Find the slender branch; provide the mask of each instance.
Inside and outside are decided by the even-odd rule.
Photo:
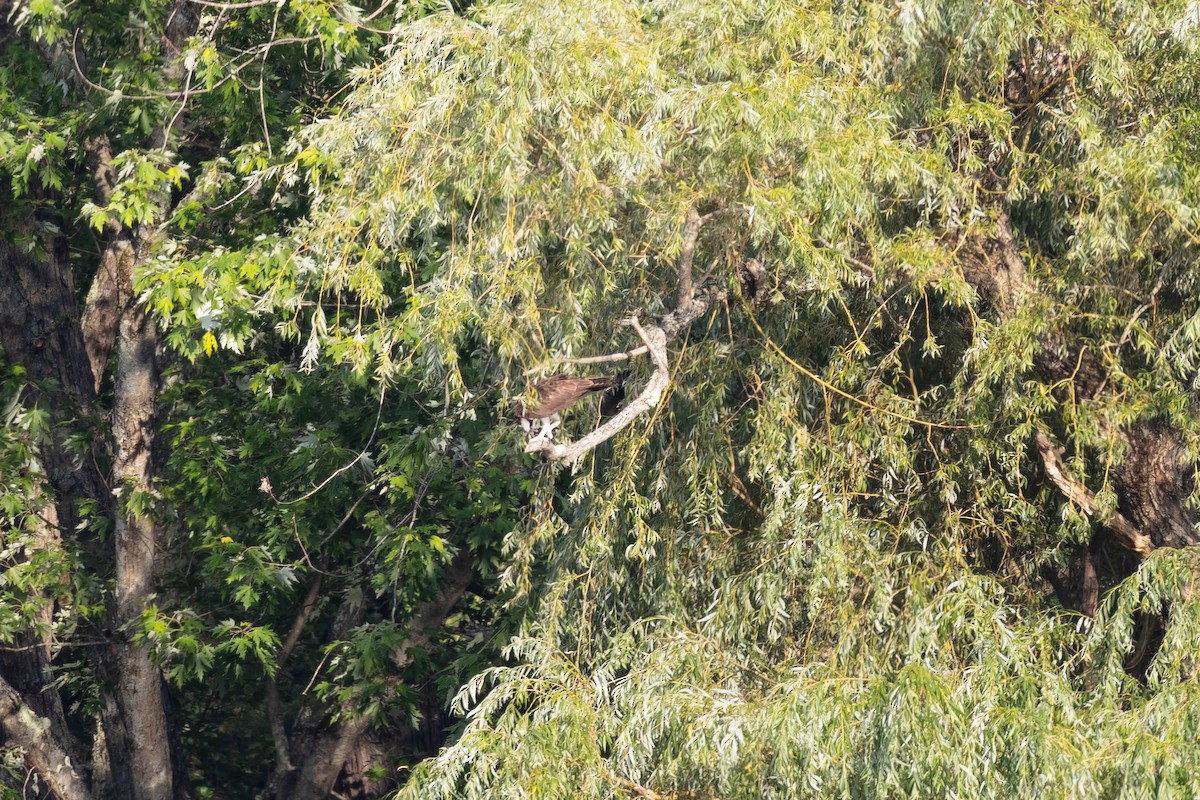
[[[282,5],[278,0],[250,0],[247,2],[235,2],[231,3],[221,2],[211,2],[208,0],[190,0],[192,3],[203,6],[225,10],[232,10],[243,9],[273,4]]]
[[[282,668],[287,661],[319,600],[324,577],[323,573],[316,573],[307,593],[289,631],[288,635],[281,646],[276,659],[276,669]]]
[[[276,752],[277,768],[290,773],[295,768],[291,761],[287,735],[277,681],[274,674],[267,679],[266,696],[269,725]],[[279,651],[276,660],[276,674],[287,661],[318,602],[323,581],[323,573],[316,573],[288,634]]]
[[[1083,550],[1083,557],[1080,596],[1080,611],[1085,617],[1094,618],[1098,607],[1099,595],[1099,583],[1092,553],[1090,547]]]
[[[249,58],[239,63],[234,63],[228,67],[226,75],[210,86],[183,90],[173,90],[140,94],[130,94],[98,84],[88,78],[76,52],[81,31],[77,31],[72,46],[69,50],[70,61],[76,77],[84,86],[122,100],[186,100],[190,98],[214,92],[226,83],[235,79],[245,87],[247,82],[240,80],[240,73],[247,67],[259,61],[262,54],[277,46],[306,43],[317,40],[319,36],[286,37],[261,43],[252,47],[233,50]]]
[[[1114,532],[1121,545],[1145,557],[1155,548],[1150,538],[1142,532],[1127,518],[1119,512],[1114,510],[1105,515],[1096,502],[1096,494],[1082,484],[1072,479],[1065,473],[1060,450],[1054,446],[1044,432],[1038,429],[1035,433],[1035,443],[1040,454],[1045,472],[1050,479],[1068,499],[1078,504],[1087,515],[1093,517]]]
[[[1169,273],[1170,265],[1169,261],[1163,264],[1147,300],[1136,308],[1124,328],[1115,347],[1119,348],[1129,341],[1133,327],[1144,312],[1152,308],[1160,292]]]
[[[291,760],[286,727],[284,721],[282,706],[277,683],[273,677],[267,680],[266,693],[266,699],[269,727],[276,755],[275,769],[285,774],[294,771],[295,767]]]
[[[363,450],[352,460],[336,470],[327,477],[319,484],[306,493],[292,500],[278,500],[279,505],[292,505],[303,501],[318,493],[336,477],[360,463],[367,455],[374,442],[379,429],[386,391],[386,384],[381,382],[380,389],[380,398],[378,404],[377,415],[372,432]]]
[[[619,783],[625,788],[632,792],[637,796],[649,800],[663,800],[663,795],[660,794],[627,778],[619,778]]]
[[[297,753],[297,773],[294,784],[286,785],[284,776],[275,784],[277,793],[265,796],[302,798],[326,797],[354,747],[369,727],[371,716],[352,714],[348,705],[343,704],[340,710],[344,717],[336,725],[320,724],[317,729],[306,731],[300,726],[295,735],[309,738],[306,748],[292,747]],[[429,652],[432,645],[431,631],[439,629],[466,591],[474,575],[472,553],[463,545],[445,572],[441,588],[434,598],[419,605],[407,624],[405,641],[392,653],[393,666],[398,671],[407,667],[419,652]],[[313,712],[312,721],[317,722],[325,713],[321,704],[311,704],[308,710]]]
[[[676,309],[659,320],[658,324],[643,328],[636,314],[622,323],[634,329],[643,342],[643,346],[624,352],[578,359],[567,359],[569,363],[600,363],[623,360],[649,353],[655,366],[655,371],[639,395],[605,423],[574,443],[558,444],[544,438],[534,438],[526,446],[525,453],[544,453],[548,459],[572,464],[581,456],[627,427],[639,416],[656,407],[664,396],[670,380],[665,344],[706,312],[713,304],[726,296],[727,290],[723,283],[704,281],[697,287],[693,274],[695,249],[701,227],[711,218],[737,209],[722,208],[701,216],[694,209],[689,211],[682,235],[683,245],[676,267],[679,279]]]
[[[627,360],[650,352],[649,347],[644,345],[632,350],[610,354],[587,357],[573,358],[561,358],[555,359],[555,363],[588,364],[606,363]],[[535,374],[540,368],[529,369],[525,374]]]
[[[1143,664],[1148,650],[1150,638],[1156,627],[1154,615],[1142,617],[1139,630],[1130,652],[1123,661],[1123,668],[1127,671],[1134,671]]]
[[[377,9],[364,17],[362,18],[367,21],[371,21],[381,14],[384,11],[392,4],[393,0],[383,0]]]
[[[763,343],[794,369],[820,386],[825,390],[838,395],[868,410],[931,428],[961,430],[972,429],[976,425],[960,425],[932,422],[875,405],[840,389],[804,367],[793,359],[768,336],[754,317],[750,315],[749,319],[762,338]]]

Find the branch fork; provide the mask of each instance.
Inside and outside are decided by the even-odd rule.
[[[643,343],[641,347],[619,353],[568,360],[578,364],[614,362],[649,354],[655,369],[641,393],[601,426],[573,443],[559,444],[544,438],[531,439],[525,448],[526,453],[543,453],[548,460],[572,464],[582,456],[630,425],[636,418],[658,406],[665,395],[670,383],[670,370],[667,358],[667,343],[727,295],[727,287],[721,282],[702,277],[698,285],[693,273],[693,262],[700,231],[705,222],[732,209],[721,209],[701,216],[693,209],[688,214],[683,228],[681,253],[675,267],[677,278],[676,308],[653,324],[643,326],[636,314],[620,322],[635,331]]]
[[[638,417],[659,405],[669,384],[669,366],[666,354],[666,335],[660,327],[652,325],[647,330],[635,316],[621,322],[633,328],[641,339],[655,366],[655,371],[640,394],[626,405],[622,410],[583,438],[566,445],[553,442],[544,438],[536,438],[530,441],[525,449],[525,453],[544,453],[549,460],[572,464],[581,456],[627,427]]]

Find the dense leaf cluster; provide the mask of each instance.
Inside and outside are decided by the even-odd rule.
[[[355,297],[371,319],[312,326],[313,341],[356,336],[373,356],[471,398],[498,383],[517,393],[525,370],[553,370],[564,358],[630,349],[623,316],[664,314],[681,302],[678,266],[688,213],[703,214],[695,279],[726,285],[729,298],[674,345],[672,394],[659,410],[576,473],[542,483],[509,540],[506,580],[535,615],[510,650],[516,664],[480,675],[458,699],[470,719],[460,740],[418,771],[405,796],[957,796],[1190,797],[1196,790],[1190,738],[1198,722],[1191,647],[1196,628],[1192,552],[1160,550],[1138,567],[1100,524],[1133,490],[1112,477],[1130,457],[1129,431],[1171,431],[1186,471],[1196,450],[1194,341],[1198,179],[1193,141],[1198,76],[1187,11],[1173,4],[976,4],[584,3],[488,3],[466,18],[436,14],[404,28],[389,60],[363,77],[343,113],[307,129],[296,164],[312,171],[312,210],[298,234],[327,297]],[[1040,430],[1067,444],[1065,465],[1097,498],[1089,517],[1047,479],[1032,439]],[[1094,549],[1106,598],[1093,622],[1045,576],[1075,574]],[[1169,610],[1169,622],[1146,651],[1146,622]],[[994,254],[1014,241],[1018,269]],[[463,364],[483,364],[484,376],[465,379]],[[766,269],[758,282],[746,278],[751,259]]]
[[[370,13],[331,2],[69,4],[36,0],[0,22],[1,244],[30,254],[68,244],[78,286],[92,282],[108,245],[135,230],[146,243],[135,282],[173,357],[160,400],[154,489],[120,493],[120,511],[150,518],[163,530],[152,600],[126,632],[170,680],[176,726],[197,797],[250,797],[287,745],[350,731],[370,777],[406,783],[400,797],[1191,797],[1200,793],[1195,643],[1200,637],[1194,504],[1200,328],[1200,68],[1194,3],[1171,2],[903,2],[735,0],[495,0],[462,10],[414,4]],[[48,641],[73,723],[90,731],[105,688],[97,660],[71,654],[104,636],[112,566],[94,559],[112,524],[90,505],[61,550],[44,546],[49,410],[6,357],[0,377],[0,641]],[[704,312],[670,341],[670,388],[661,404],[572,469],[525,458],[509,405],[535,375],[592,370],[571,361],[639,345],[625,318],[656,321],[702,299]],[[112,459],[101,432],[113,395],[106,377],[94,408],[64,423],[77,461]],[[463,719],[441,751],[409,772],[397,769],[446,741],[408,742],[451,696]],[[465,556],[470,568],[434,630],[411,627],[451,585]],[[181,52],[169,50],[178,8],[200,15]],[[110,191],[95,187],[100,136],[111,153]],[[568,438],[595,427],[596,415],[583,405],[565,423]],[[652,371],[638,356],[625,367],[631,396]],[[1119,531],[1134,528],[1157,548],[1145,559]]]

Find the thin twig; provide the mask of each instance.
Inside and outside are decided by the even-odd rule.
[[[379,429],[386,390],[386,384],[381,383],[381,389],[376,418],[372,432],[366,444],[360,453],[352,460],[332,473],[310,491],[292,500],[282,500],[278,501],[280,505],[289,505],[298,503],[313,496],[327,485],[336,477],[359,463],[367,454],[374,441]]]
[[[214,2],[211,0],[188,0],[197,5],[225,10],[234,10],[250,8],[266,5],[275,4],[282,6],[281,0],[248,0],[245,2]]]
[[[648,347],[644,345],[632,350],[610,354],[586,357],[570,358],[555,358],[553,363],[588,364],[606,363],[627,360],[650,352]],[[532,375],[542,370],[539,366],[526,371],[526,375]]]
[[[269,726],[276,752],[277,768],[290,773],[294,768],[290,758],[290,751],[276,676],[288,659],[318,602],[324,574],[317,572],[302,603],[289,632],[276,657],[276,672],[268,677],[266,687],[266,698]]]
[[[274,16],[270,35],[267,47],[263,49],[261,64],[259,72],[258,91],[261,120],[263,125],[264,140],[269,156],[273,158],[273,152],[265,106],[265,83],[267,71],[267,59],[270,53],[271,45],[274,41],[278,28],[279,17],[283,7],[282,2],[277,9]]]
[[[1129,341],[1133,327],[1142,314],[1153,306],[1159,293],[1163,287],[1166,278],[1169,273],[1170,262],[1164,264],[1158,275],[1147,300],[1136,308],[1125,326],[1116,346],[1118,350]]]
[[[765,332],[754,317],[750,316],[750,322],[762,337],[765,345],[794,369],[826,390],[842,397],[866,409],[899,419],[932,428],[956,430],[966,430],[978,427],[973,425],[960,425],[932,422],[875,405],[835,386],[804,367],[786,354]]]
[[[378,16],[392,4],[393,0],[384,0],[375,11],[362,18],[366,21],[370,21],[374,19]]]

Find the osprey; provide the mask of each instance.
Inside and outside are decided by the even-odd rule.
[[[535,398],[535,405],[527,406],[520,399],[513,402],[513,410],[520,420],[525,432],[532,434],[534,420],[542,421],[536,437],[550,439],[560,422],[559,412],[565,410],[590,394],[607,390],[615,384],[613,376],[574,377],[559,374],[550,376],[538,382],[532,387]]]

